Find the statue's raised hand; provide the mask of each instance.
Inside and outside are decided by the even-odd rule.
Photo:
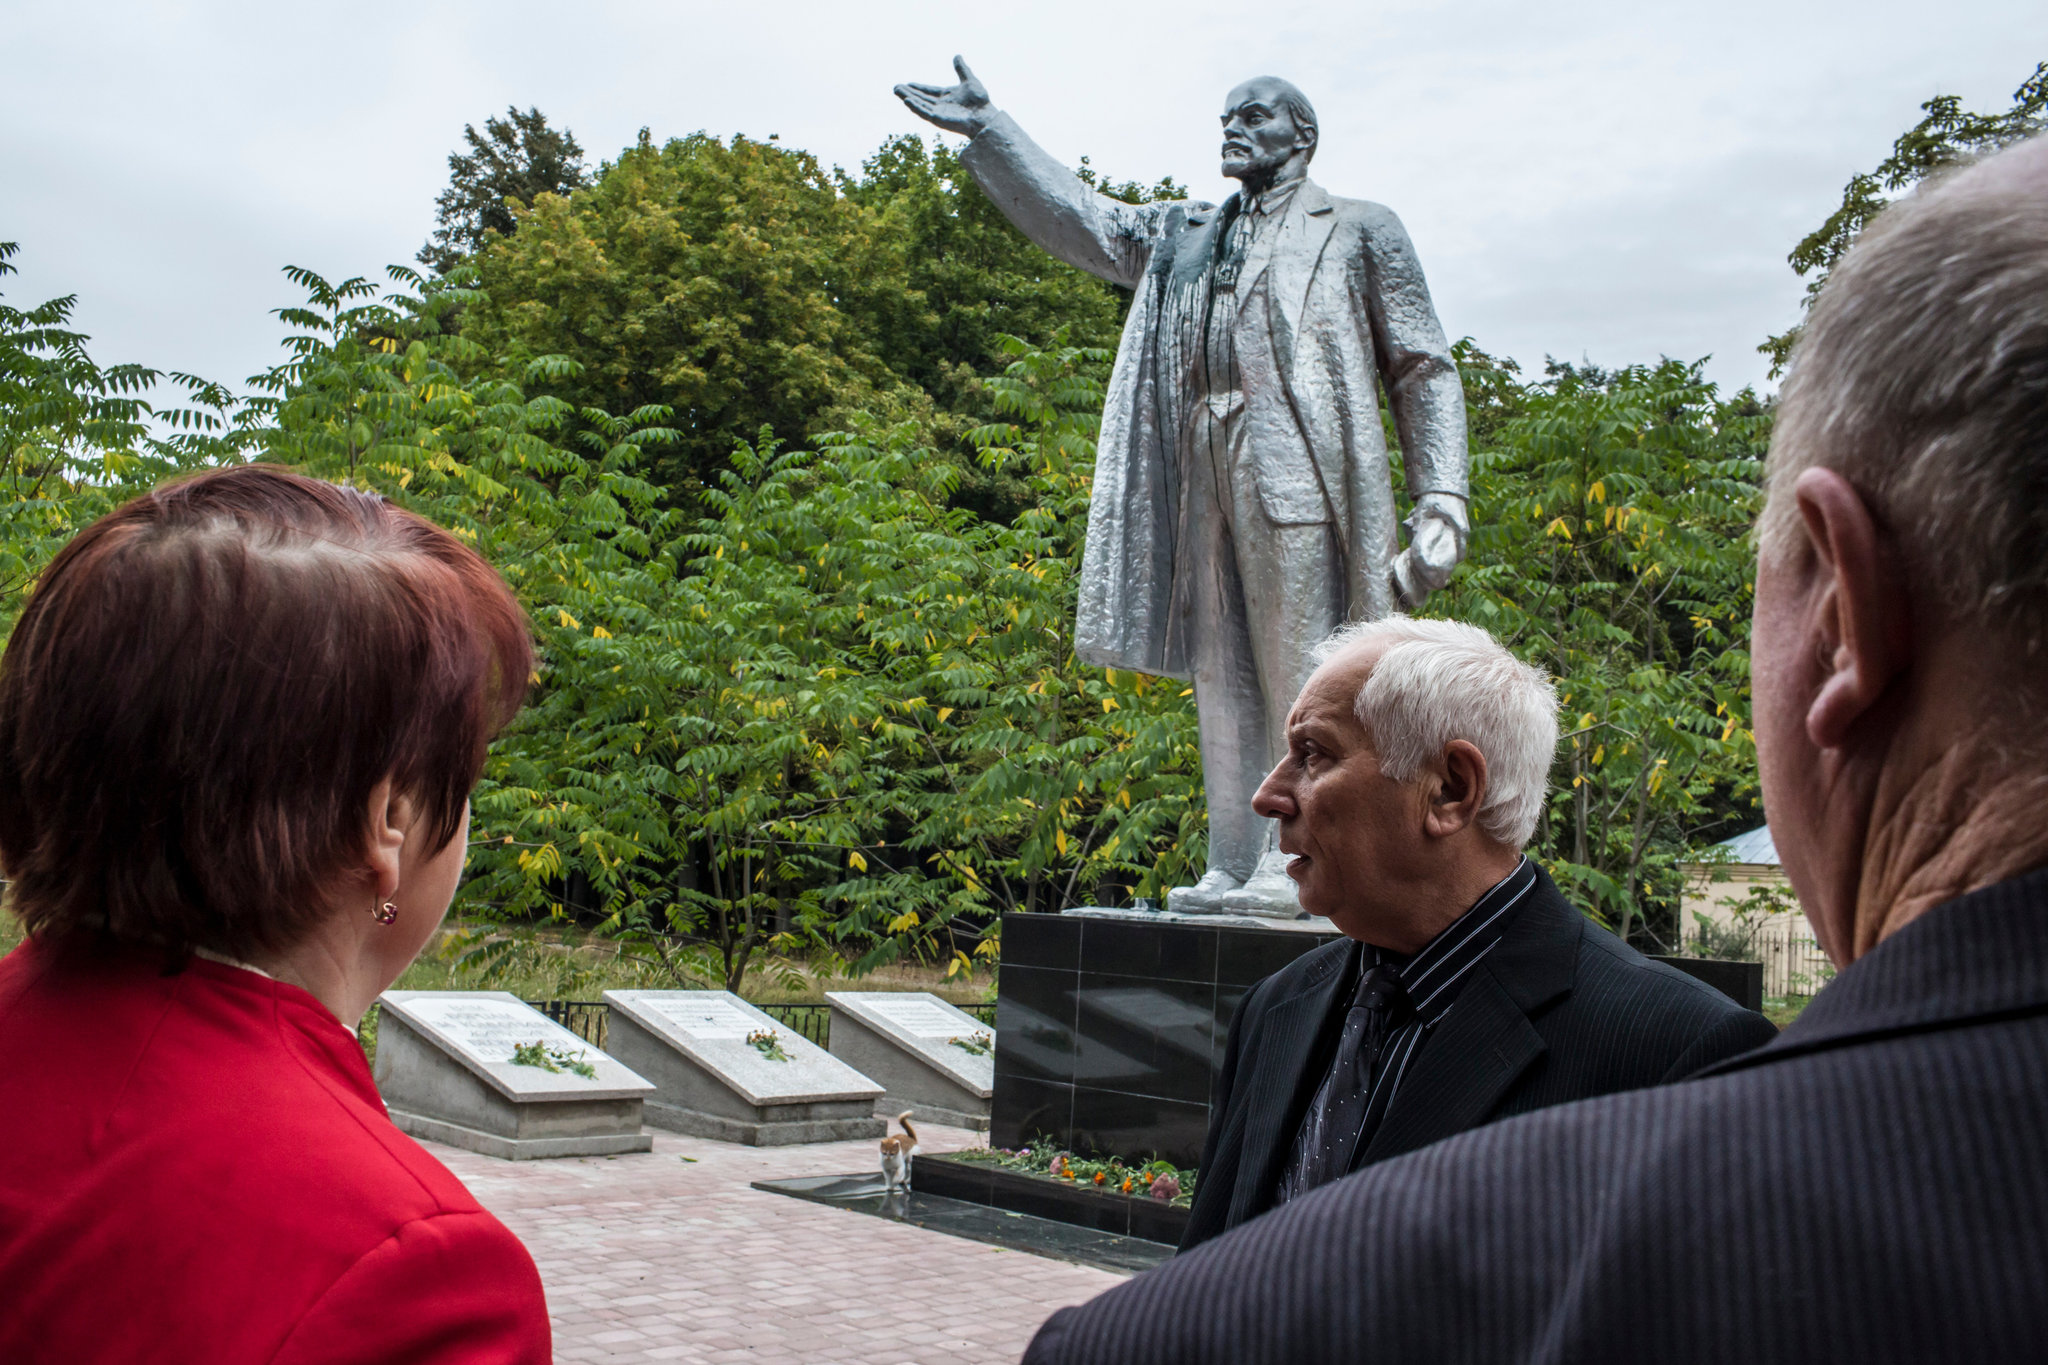
[[[953,64],[961,83],[950,87],[913,83],[896,85],[893,91],[913,113],[944,130],[971,136],[979,133],[994,110],[987,89],[973,74],[962,57],[956,55]]]

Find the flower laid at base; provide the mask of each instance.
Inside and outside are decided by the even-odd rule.
[[[771,1061],[785,1062],[790,1060],[780,1043],[779,1033],[772,1029],[755,1031],[747,1035],[746,1042]]]
[[[1012,1172],[1076,1184],[1134,1198],[1147,1198],[1185,1208],[1191,1203],[1198,1174],[1194,1168],[1180,1168],[1162,1159],[1135,1165],[1116,1158],[1098,1159],[1082,1157],[1042,1140],[1020,1149],[970,1149],[947,1154],[953,1159],[991,1165]]]
[[[962,1049],[972,1055],[983,1056],[990,1054],[993,1047],[993,1036],[986,1032],[978,1031],[966,1037],[952,1037],[947,1040],[951,1045]]]
[[[565,1049],[548,1048],[542,1041],[537,1040],[531,1044],[515,1045],[512,1056],[512,1064],[535,1067],[555,1074],[567,1070],[586,1079],[595,1079],[597,1074],[594,1066],[584,1059],[586,1054],[580,1052],[572,1053]]]

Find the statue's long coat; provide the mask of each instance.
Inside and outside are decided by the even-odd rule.
[[[1026,235],[1061,259],[1135,292],[1105,403],[1080,590],[1077,653],[1086,662],[1156,674],[1187,676],[1191,597],[1184,576],[1180,451],[1191,366],[1209,301],[1217,233],[1233,208],[1185,202],[1130,205],[1093,193],[1001,114],[967,146],[962,159],[980,186]],[[1407,492],[1467,493],[1464,404],[1458,375],[1409,238],[1394,213],[1375,203],[1335,198],[1310,180],[1296,193],[1269,248],[1268,325],[1289,401],[1312,456],[1318,520],[1334,523],[1343,554],[1348,613],[1353,619],[1385,616],[1396,605],[1391,566],[1401,546],[1376,386],[1384,382],[1403,452]],[[1300,471],[1256,469],[1274,521],[1301,521],[1285,485],[1302,483]],[[1259,553],[1240,536],[1240,558]]]

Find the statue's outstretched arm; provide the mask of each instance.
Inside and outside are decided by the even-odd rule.
[[[921,84],[899,84],[894,91],[911,111],[942,129],[970,137],[961,159],[983,191],[1029,239],[1059,259],[1126,288],[1135,288],[1142,277],[1165,216],[1166,204],[1131,205],[1099,195],[1037,145],[1009,116],[992,105],[986,88],[958,56],[953,60],[960,83],[950,87]]]

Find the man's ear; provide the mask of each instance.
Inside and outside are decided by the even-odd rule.
[[[1488,789],[1487,765],[1483,753],[1469,741],[1455,739],[1446,748],[1430,776],[1431,786],[1424,814],[1425,830],[1432,837],[1442,838],[1454,835],[1473,824],[1485,800]]]
[[[1815,467],[1804,471],[1793,485],[1798,509],[1817,560],[1816,571],[1820,580],[1810,624],[1822,679],[1806,715],[1808,735],[1819,748],[1837,748],[1907,667],[1912,649],[1910,600],[1890,567],[1895,560],[1888,537],[1857,490],[1835,470]]]

